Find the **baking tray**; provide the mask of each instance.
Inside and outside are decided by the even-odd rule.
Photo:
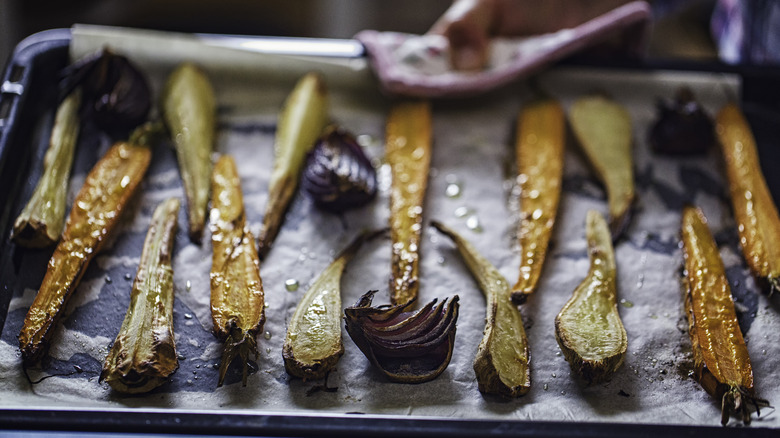
[[[15,429],[123,432],[295,436],[327,436],[356,435],[396,436],[400,434],[428,436],[443,435],[468,436],[479,434],[523,436],[655,436],[662,434],[677,436],[709,435],[713,436],[770,435],[773,431],[756,428],[732,428],[646,424],[600,423],[581,424],[572,422],[506,420],[469,420],[353,414],[278,413],[258,411],[193,412],[159,409],[37,409],[32,406],[26,408],[0,409],[0,426]],[[0,180],[4,188],[0,200],[4,206],[0,223],[2,238],[0,249],[0,276],[2,283],[0,302],[0,327],[4,327],[10,299],[19,288],[40,283],[48,256],[45,251],[33,252],[19,250],[8,239],[11,222],[30,191],[30,181],[36,181],[49,133],[56,96],[56,74],[67,63],[71,34],[68,29],[56,29],[31,36],[17,47],[3,75],[0,104]],[[780,148],[773,147],[773,140],[780,137],[780,110],[776,96],[780,79],[776,70],[763,68],[737,68],[714,64],[593,62],[573,59],[563,64],[577,67],[588,66],[612,70],[619,69],[645,71],[649,69],[688,71],[719,71],[740,75],[742,82],[742,103],[758,140],[764,171],[775,199],[780,198],[780,174],[771,170],[774,164],[780,162]],[[321,48],[311,53],[296,53],[296,55],[329,55]],[[89,161],[96,158],[87,156],[80,165],[88,169]],[[363,54],[356,49],[350,56],[359,57]],[[273,46],[275,39],[260,39]],[[355,41],[350,41],[346,45],[355,48]],[[80,141],[80,150],[86,149]]]

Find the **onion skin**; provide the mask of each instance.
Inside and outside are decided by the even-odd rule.
[[[686,156],[706,153],[716,142],[714,124],[709,114],[699,105],[690,89],[681,87],[677,92],[672,103],[660,99],[657,105],[658,119],[651,127],[648,137],[650,145],[653,151],[660,154]]]
[[[437,300],[432,301],[416,312],[409,312],[415,300],[403,304],[387,306],[371,307],[373,296],[377,291],[369,291],[361,297],[355,305],[345,309],[346,329],[353,341],[374,365],[393,382],[408,383],[423,383],[434,379],[444,371],[450,362],[453,350],[458,312],[458,295],[437,305]]]
[[[377,179],[375,169],[352,134],[345,130],[331,125],[317,142],[307,158],[302,177],[302,187],[319,208],[336,213],[367,204],[375,197],[377,189]]]
[[[84,100],[83,107],[88,111],[87,118],[92,118],[101,129],[123,133],[136,127],[146,120],[151,108],[151,93],[149,84],[142,72],[127,58],[105,49],[92,55],[86,56],[67,68],[64,72],[65,78],[63,82],[65,91],[69,93],[74,87],[81,85],[84,90]]]

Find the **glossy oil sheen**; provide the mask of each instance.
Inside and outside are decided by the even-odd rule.
[[[431,160],[432,123],[430,103],[426,101],[406,101],[397,103],[391,108],[386,127],[386,159],[391,168],[392,182],[390,201],[390,223],[392,247],[392,267],[390,285],[391,302],[395,304],[404,304],[417,297],[419,286],[418,276],[419,266],[419,248],[421,241],[423,206]]]
[[[748,124],[738,107],[734,104],[726,104],[716,117],[716,132],[722,148],[729,185],[732,204],[744,257],[754,275],[770,282],[773,288],[777,288],[777,283],[780,278],[780,218],[761,170],[755,140]]]
[[[560,197],[563,169],[565,137],[565,116],[562,108],[558,102],[550,99],[530,103],[524,108],[518,118],[518,135],[516,143],[516,155],[518,172],[517,183],[520,201],[520,210],[518,228],[518,238],[520,250],[520,264],[518,281],[512,289],[515,299],[521,302],[534,291],[539,280],[556,216]]]
[[[50,260],[41,286],[28,312],[19,337],[21,351],[25,362],[35,362],[44,354],[54,326],[70,297],[76,288],[89,263],[113,230],[128,201],[143,178],[151,158],[150,147],[121,142],[114,145],[97,163],[89,173],[83,186],[74,201],[60,242]]]

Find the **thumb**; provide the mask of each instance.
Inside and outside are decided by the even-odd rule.
[[[455,22],[444,33],[445,37],[449,40],[451,61],[455,69],[469,71],[480,70],[484,68],[487,62],[488,54],[488,38],[486,32],[477,27],[465,25],[461,22]]]

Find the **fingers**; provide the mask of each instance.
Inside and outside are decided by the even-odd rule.
[[[433,26],[428,33],[441,34],[447,38],[450,45],[451,61],[455,69],[462,70],[479,70],[485,67],[488,57],[488,43],[491,29],[494,25],[494,0],[457,0]]]

